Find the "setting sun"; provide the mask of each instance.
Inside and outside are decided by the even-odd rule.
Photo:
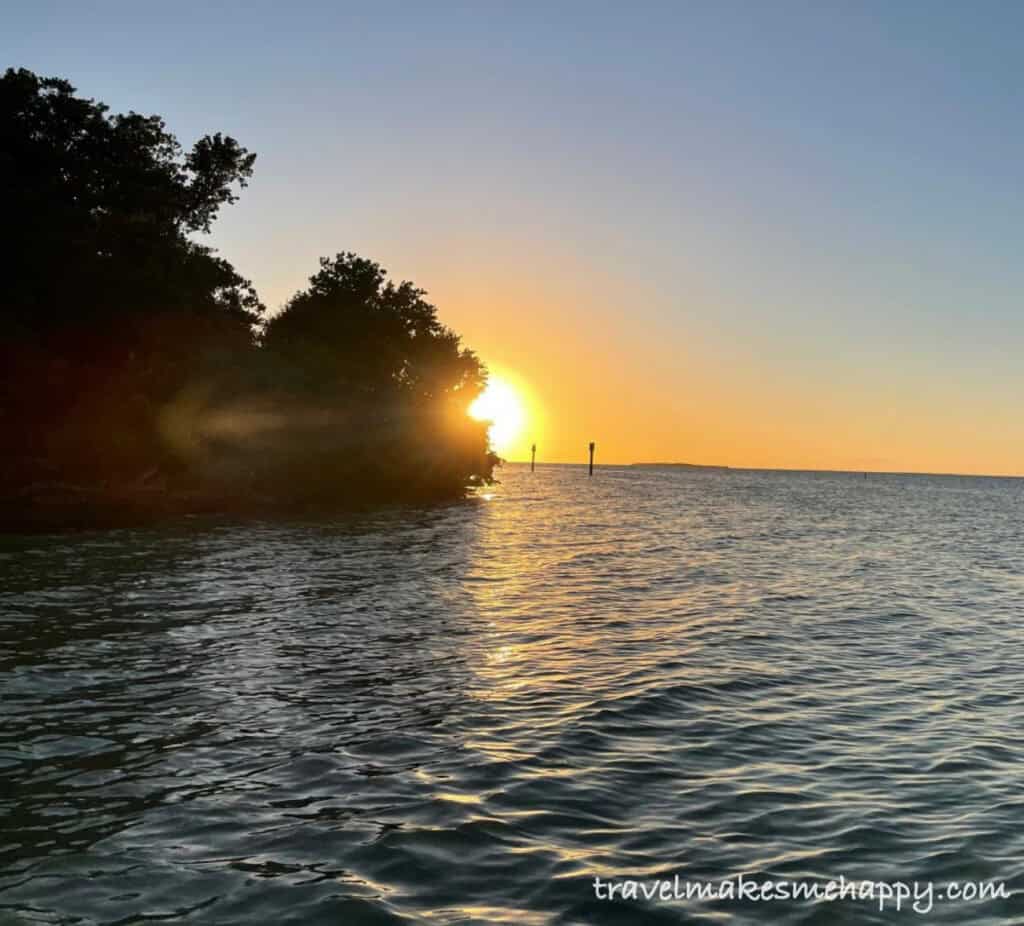
[[[492,374],[488,379],[488,384],[485,390],[468,408],[469,415],[477,420],[490,422],[490,435],[493,448],[499,454],[507,452],[521,432],[526,420],[524,403],[516,389],[507,381]]]

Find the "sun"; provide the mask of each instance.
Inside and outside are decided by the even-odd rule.
[[[490,439],[494,450],[500,454],[508,450],[522,431],[526,420],[525,406],[517,390],[504,379],[491,374],[484,392],[470,405],[468,411],[470,416],[477,420],[490,422]]]

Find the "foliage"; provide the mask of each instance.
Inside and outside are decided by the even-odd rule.
[[[461,348],[459,337],[439,322],[435,307],[424,300],[426,293],[407,281],[398,285],[386,280],[386,273],[378,264],[349,253],[340,253],[332,260],[322,257],[319,271],[310,278],[308,288],[292,297],[282,312],[267,323],[262,341],[266,350],[290,365],[307,387],[368,394],[389,400],[400,395],[417,402],[479,393],[485,379],[485,372],[473,352]]]
[[[319,271],[310,278],[308,287],[294,296],[281,313],[268,321],[261,344],[277,373],[276,382],[286,385],[294,402],[326,401],[336,413],[337,434],[316,437],[321,452],[305,452],[305,459],[318,461],[302,482],[308,490],[322,490],[335,479],[350,479],[355,471],[374,472],[373,484],[394,494],[403,485],[447,485],[449,491],[468,475],[488,478],[495,459],[486,453],[486,428],[468,418],[465,410],[482,389],[487,375],[476,355],[460,346],[459,337],[439,322],[435,307],[425,300],[425,293],[409,282],[393,284],[379,265],[350,253],[340,253],[334,259],[321,258]],[[331,464],[322,466],[324,453]]]
[[[69,82],[10,68],[0,79],[0,190],[6,211],[1,244],[7,259],[0,290],[5,335],[0,344],[0,449],[6,462],[2,488],[8,490],[44,479],[110,484],[157,472],[164,481],[208,489],[230,483],[236,493],[257,490],[279,497],[341,498],[392,493],[412,485],[423,494],[449,494],[473,481],[488,480],[494,463],[484,430],[464,414],[486,379],[484,367],[437,318],[436,310],[412,283],[392,284],[379,265],[346,252],[322,263],[308,284],[269,322],[251,284],[196,236],[208,233],[221,208],[234,202],[252,174],[255,156],[224,134],[205,135],[186,152],[157,115],[111,114],[104,104],[78,96]]]
[[[228,136],[207,136],[185,154],[158,116],[110,115],[104,105],[78,96],[66,80],[39,77],[24,69],[7,71],[0,80],[0,190],[6,210],[2,246],[10,265],[0,279],[0,304],[6,331],[0,361],[9,372],[0,395],[0,427],[8,459],[31,454],[60,478],[115,478],[155,464],[168,464],[152,427],[155,411],[190,376],[199,376],[210,356],[252,348],[252,329],[261,307],[251,286],[224,260],[188,236],[208,230],[220,207],[235,200],[234,188],[246,184],[255,158]]]
[[[0,281],[7,321],[27,330],[46,331],[80,321],[96,324],[130,313],[152,313],[155,309],[226,315],[239,324],[250,325],[261,307],[251,287],[228,263],[188,237],[190,233],[208,231],[221,206],[236,201],[235,187],[245,187],[256,157],[222,134],[202,137],[187,154],[158,117],[132,113],[110,116],[105,105],[77,96],[68,81],[39,77],[23,69],[7,71],[0,80],[0,186],[5,206],[4,246],[14,270]]]

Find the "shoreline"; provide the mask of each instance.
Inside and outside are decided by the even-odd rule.
[[[349,493],[327,499],[318,498],[305,500],[287,499],[254,492],[245,494],[181,488],[171,489],[124,486],[98,487],[54,483],[30,486],[17,492],[0,495],[0,536],[147,527],[201,517],[286,520],[357,514],[399,507],[447,504],[470,497],[472,486],[457,492],[402,491]]]

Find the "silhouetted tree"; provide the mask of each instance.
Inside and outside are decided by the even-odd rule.
[[[480,392],[487,374],[473,352],[460,347],[460,338],[438,321],[436,308],[425,300],[426,293],[409,282],[392,283],[378,264],[351,253],[340,253],[333,259],[321,258],[319,271],[310,278],[308,288],[293,296],[282,312],[269,320],[263,333],[264,349],[292,366],[303,383],[317,390],[327,389],[390,398],[399,394],[425,400]]]
[[[28,329],[45,329],[85,317],[91,320],[125,312],[151,312],[155,305],[198,312],[216,309],[249,323],[260,306],[250,285],[225,261],[187,237],[190,233],[208,232],[221,206],[235,201],[234,186],[245,186],[256,157],[220,133],[202,138],[185,154],[159,117],[134,113],[109,115],[106,105],[76,96],[67,80],[39,77],[25,69],[9,69],[0,80],[0,181],[5,209],[4,244],[13,269],[0,280],[8,319]]]
[[[157,449],[152,424],[156,410],[187,378],[224,365],[225,354],[251,348],[253,325],[262,309],[250,284],[227,262],[189,236],[208,231],[221,205],[231,203],[250,175],[255,156],[221,133],[203,138],[185,153],[159,117],[134,113],[111,115],[103,104],[79,97],[67,81],[9,68],[0,80],[0,193],[5,210],[1,247],[7,259],[0,280],[0,308],[5,326],[0,358],[5,374],[0,391],[0,431],[7,459],[43,458],[58,476],[91,469],[110,475],[152,464]]]
[[[152,478],[212,508],[262,493],[274,503],[335,502],[460,494],[468,483],[489,481],[496,458],[488,449],[486,427],[465,414],[487,377],[482,364],[437,317],[436,310],[411,283],[392,284],[379,265],[348,253],[323,261],[306,288],[260,330],[263,309],[252,287],[228,262],[197,241],[251,175],[255,156],[221,133],[203,137],[185,152],[158,116],[109,113],[105,105],[79,96],[67,81],[12,69],[0,77],[0,193],[4,208],[0,247],[6,259],[0,283],[3,336],[0,340],[0,504],[9,512],[18,498],[34,499],[41,483],[75,483],[68,491],[96,499],[136,499],[129,487]]]
[[[332,259],[323,258],[308,287],[291,298],[281,313],[267,322],[261,344],[276,372],[275,382],[287,389],[291,403],[328,403],[334,411],[328,425],[332,434],[317,433],[311,441],[292,443],[292,465],[304,473],[303,479],[290,481],[307,491],[334,494],[353,480],[360,488],[393,496],[409,489],[412,494],[450,494],[470,481],[489,482],[496,459],[489,451],[485,425],[470,420],[465,411],[486,383],[486,370],[473,352],[461,346],[459,337],[438,320],[435,307],[424,299],[426,293],[409,282],[392,283],[378,264],[350,253],[341,253]]]

